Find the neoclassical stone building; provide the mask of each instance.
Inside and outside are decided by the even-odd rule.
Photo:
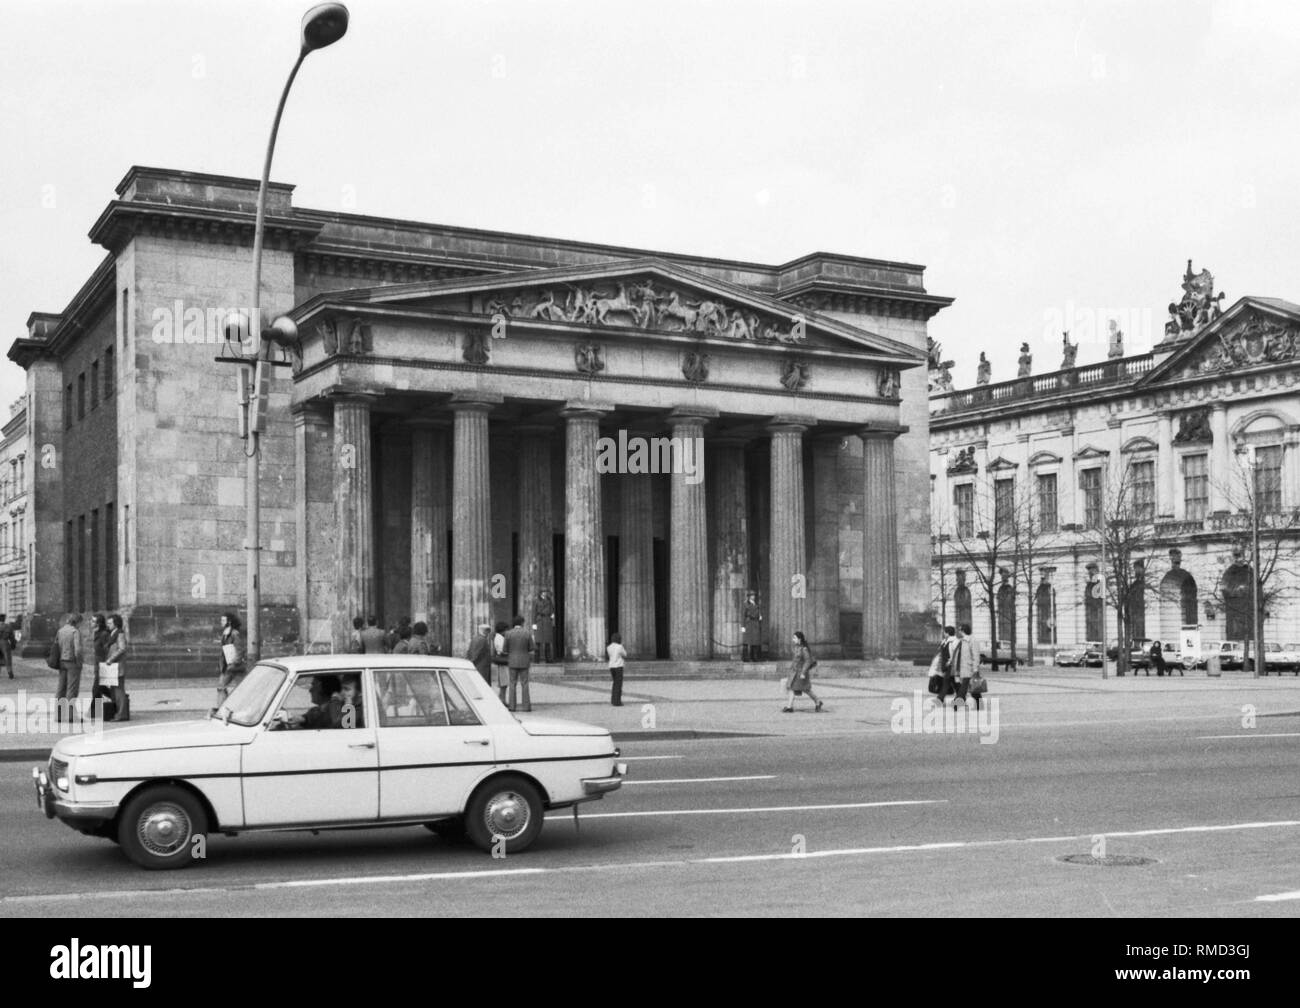
[[[343,648],[354,615],[425,618],[439,647],[460,654],[479,620],[533,615],[540,591],[553,592],[560,651],[570,660],[597,659],[616,628],[634,657],[692,661],[740,655],[740,610],[747,590],[758,591],[769,649],[779,654],[796,628],[826,655],[894,656],[924,634],[930,554],[927,490],[926,321],[951,301],[925,292],[922,267],[818,252],[776,267],[296,208],[289,185],[271,186],[262,303],[267,318],[289,313],[301,333],[275,374],[261,453],[263,653]],[[29,466],[35,553],[33,603],[39,627],[64,610],[120,609],[130,617],[136,672],[202,667],[215,655],[217,615],[244,602],[244,462],[235,367],[220,367],[225,313],[248,304],[255,181],[134,167],[89,233],[107,256],[62,313],[35,313],[8,355],[26,369],[37,465]],[[703,479],[686,472],[610,472],[608,447],[639,437],[702,445]]]
[[[1101,570],[1099,523],[1123,515],[1137,529],[1128,609],[1134,638],[1177,640],[1184,627],[1198,627],[1203,641],[1251,638],[1251,487],[1247,453],[1256,458],[1260,519],[1265,527],[1266,614],[1265,641],[1300,642],[1300,601],[1294,592],[1300,568],[1300,306],[1277,298],[1243,297],[1223,311],[1209,272],[1194,273],[1189,262],[1180,302],[1171,305],[1163,339],[1147,354],[1125,355],[1122,333],[1112,327],[1109,355],[1103,362],[1078,365],[1067,333],[1061,369],[1000,382],[953,390],[948,367],[932,352],[931,467],[934,542],[932,604],[935,617],[971,618],[978,638],[1014,639],[1022,656],[1031,640],[1040,658],[1060,647],[1102,639],[1102,602],[1090,590]],[[1028,509],[1031,578],[1018,573],[1014,535],[994,536],[993,525],[1022,506]],[[987,543],[1000,548],[992,612],[976,565],[987,565]],[[1106,606],[1106,638],[1115,641],[1114,606]],[[1030,371],[1024,346],[1021,371]]]

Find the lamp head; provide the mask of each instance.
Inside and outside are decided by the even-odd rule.
[[[313,7],[304,15],[302,25],[302,49],[304,53],[329,46],[344,36],[348,27],[349,15],[347,8],[343,4],[335,3],[325,3]]]
[[[265,337],[277,345],[284,347],[292,346],[298,342],[298,328],[292,320],[286,316],[279,316],[272,322],[270,328],[265,332]]]

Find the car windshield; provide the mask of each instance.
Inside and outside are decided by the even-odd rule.
[[[215,716],[247,727],[260,723],[269,705],[278,692],[286,677],[286,671],[273,665],[259,664],[254,667],[231,693],[226,701],[217,711]]]

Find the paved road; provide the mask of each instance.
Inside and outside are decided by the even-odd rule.
[[[208,860],[179,873],[144,873],[129,865],[112,843],[81,836],[38,815],[26,764],[0,763],[0,916],[115,915],[615,915],[804,914],[885,915],[1294,916],[1300,905],[1300,715],[1286,697],[1251,730],[1240,727],[1240,692],[1228,688],[1178,691],[1077,716],[1004,717],[997,744],[981,744],[976,734],[895,734],[884,702],[864,703],[853,730],[782,736],[627,742],[632,778],[620,794],[586,807],[578,834],[568,813],[555,815],[533,850],[501,860],[443,843],[421,829],[212,838]],[[1058,857],[1095,851],[1101,834],[1105,853],[1151,858],[1147,866],[1101,867],[1063,864]]]

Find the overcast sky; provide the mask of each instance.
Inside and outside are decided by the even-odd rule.
[[[309,58],[294,88],[281,132],[272,178],[296,184],[295,205],[775,263],[818,250],[924,264],[928,291],[957,299],[930,324],[962,386],[973,384],[978,351],[987,349],[996,381],[1013,376],[1021,340],[1032,345],[1036,372],[1058,368],[1061,327],[1083,338],[1079,363],[1104,358],[1105,319],[1119,318],[1134,352],[1158,338],[1188,258],[1212,269],[1229,305],[1244,293],[1299,299],[1297,150],[1300,4],[1222,2],[770,2],[491,0],[408,2],[354,0],[348,37]],[[0,138],[0,317],[9,345],[32,310],[61,311],[104,254],[85,235],[132,163],[255,177],[277,95],[294,57],[304,0],[239,2],[0,0]],[[6,361],[0,369],[4,403],[22,393],[22,371]]]

